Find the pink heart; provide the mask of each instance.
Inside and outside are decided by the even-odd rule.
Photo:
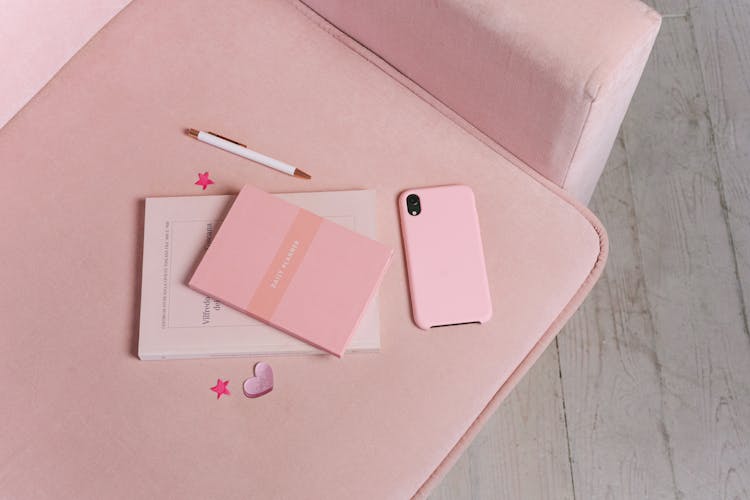
[[[243,384],[243,390],[245,395],[249,398],[256,398],[264,395],[270,392],[273,388],[273,372],[271,366],[264,362],[260,362],[255,365],[254,370],[255,376],[245,380]]]

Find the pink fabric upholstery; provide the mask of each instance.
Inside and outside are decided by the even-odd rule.
[[[497,2],[478,0],[450,0],[437,5],[391,0],[305,0],[311,6],[401,70],[434,96],[446,113],[495,148],[498,144],[586,203],[594,190],[660,25],[659,15],[638,1],[549,3],[520,0]],[[54,0],[9,1],[0,20],[0,61],[6,69],[0,81],[0,129],[98,29],[131,0],[77,0],[73,3]],[[530,102],[540,112],[527,113]]]
[[[126,5],[131,0],[4,0],[0,6],[0,99],[0,129],[6,124],[96,32]]]
[[[528,168],[515,166],[329,33],[307,10],[293,2],[228,0],[219,7],[201,0],[184,1],[177,10],[171,3],[136,0],[80,51],[0,133],[0,163],[10,174],[0,186],[0,207],[5,215],[0,288],[2,331],[0,338],[0,493],[11,498],[400,498],[425,495],[573,312],[600,274],[608,248],[603,229],[590,213]],[[233,193],[248,182],[272,192],[370,187],[378,190],[379,239],[398,250],[381,291],[382,352],[344,357],[272,357],[276,389],[262,399],[246,400],[237,389],[257,359],[140,362],[133,356],[137,337],[143,197],[200,194],[194,175],[207,169],[216,182],[205,194]],[[397,194],[406,187],[464,182],[475,189],[493,301],[494,317],[487,325],[422,332],[411,322],[395,202]],[[312,172],[314,180],[306,182],[271,171],[187,138],[182,131],[187,126],[216,129]],[[233,396],[217,400],[210,388],[219,376],[229,380]]]
[[[638,0],[572,0],[551,2],[540,0],[445,0],[437,2],[405,2],[398,0],[304,0],[310,7],[392,65],[473,126],[475,132],[482,133],[585,203],[589,200],[609,153],[659,28],[660,16]]]

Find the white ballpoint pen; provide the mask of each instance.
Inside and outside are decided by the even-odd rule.
[[[200,141],[269,167],[286,174],[310,180],[311,176],[300,169],[288,164],[257,152],[250,149],[245,145],[212,132],[207,132],[189,128],[187,134]]]

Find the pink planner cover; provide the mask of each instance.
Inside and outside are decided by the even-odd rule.
[[[241,191],[189,282],[190,287],[231,306],[338,357],[342,355],[368,304],[378,288],[392,255],[391,248],[247,184]]]

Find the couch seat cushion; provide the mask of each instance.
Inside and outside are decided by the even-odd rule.
[[[447,469],[486,418],[577,307],[600,272],[607,249],[603,231],[592,215],[534,174],[500,156],[329,33],[298,4],[273,0],[209,2],[190,0],[181,3],[136,1],[120,13],[0,132],[0,204],[4,218],[0,297],[2,305],[0,439],[0,491],[10,498],[399,498],[424,494]],[[255,401],[242,397],[240,387],[257,358],[143,362],[136,358],[144,197],[204,194],[192,182],[207,169],[216,182],[205,194],[235,193],[247,182],[272,192],[377,188],[379,239],[397,250],[381,289],[382,353],[273,358],[276,386],[272,393]],[[419,331],[411,321],[396,207],[396,195],[407,187],[462,183],[475,189],[494,307],[494,318],[485,325]],[[184,127],[216,130],[311,172],[311,182],[289,177],[187,138]],[[219,377],[230,380],[231,396],[217,400],[209,389]]]

